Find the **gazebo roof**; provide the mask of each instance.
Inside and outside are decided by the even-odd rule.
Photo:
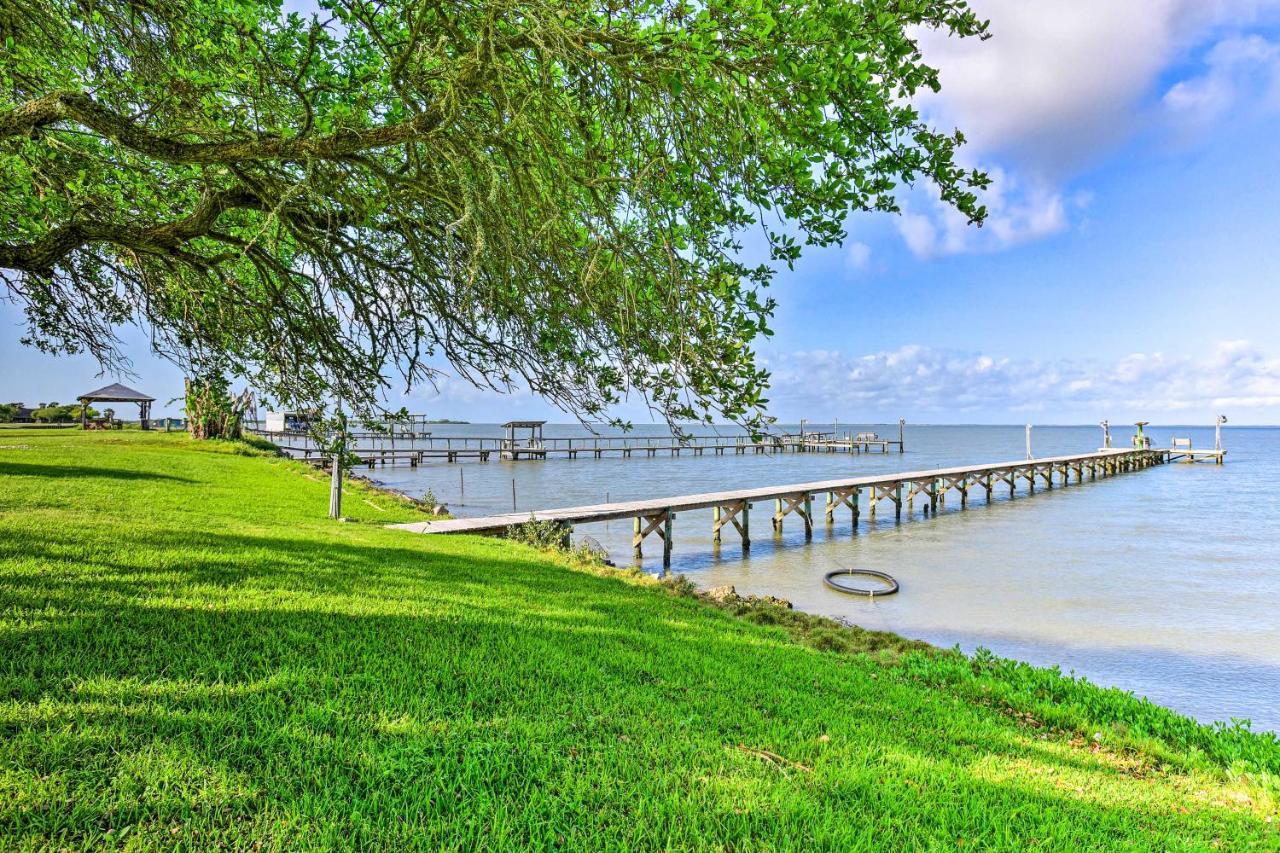
[[[119,383],[114,383],[86,394],[81,395],[76,399],[89,402],[154,402],[155,398],[146,395]]]
[[[539,427],[545,424],[547,421],[537,420],[514,420],[503,424],[503,428],[528,428]]]

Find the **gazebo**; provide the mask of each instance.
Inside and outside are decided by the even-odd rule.
[[[545,458],[545,452],[543,442],[543,425],[547,422],[539,420],[514,420],[503,424],[506,435],[502,445],[501,458],[506,459],[518,459],[522,453],[535,458]],[[528,430],[528,438],[522,441],[517,439],[516,430]]]
[[[154,398],[118,383],[114,383],[78,397],[81,407],[81,422],[83,428],[88,429],[87,409],[91,403],[135,403],[139,404],[141,429],[146,430],[150,429],[150,411]]]

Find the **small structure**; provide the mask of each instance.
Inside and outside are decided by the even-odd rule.
[[[78,397],[81,407],[81,423],[83,428],[88,429],[90,424],[87,415],[88,406],[92,403],[135,403],[139,405],[141,430],[150,430],[150,410],[155,399],[119,383],[114,383]]]
[[[502,459],[519,459],[522,455],[535,458],[546,458],[546,450],[543,440],[543,427],[546,421],[521,420],[508,422],[502,425],[506,433],[503,443],[501,454]],[[528,430],[528,438],[517,438],[517,430]]]
[[[306,432],[310,429],[314,412],[287,412],[267,412],[265,420],[265,431],[269,433]]]
[[[13,423],[33,423],[35,408],[26,406],[20,402],[17,406],[16,412],[12,420]]]
[[[1151,438],[1145,434],[1144,430],[1145,426],[1149,425],[1149,422],[1135,422],[1136,432],[1132,439],[1132,446],[1136,449],[1149,449],[1151,446]]]

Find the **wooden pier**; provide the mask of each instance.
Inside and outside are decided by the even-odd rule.
[[[661,543],[664,567],[671,565],[672,526],[678,512],[712,509],[712,542],[719,544],[726,528],[737,534],[745,552],[750,546],[750,514],[756,503],[772,500],[774,508],[769,520],[774,531],[780,532],[786,515],[797,515],[807,535],[813,534],[815,497],[825,497],[824,513],[827,524],[833,523],[836,511],[849,510],[856,530],[865,503],[868,518],[874,520],[881,505],[887,505],[899,521],[905,508],[910,514],[918,498],[924,510],[931,513],[944,506],[949,493],[956,492],[961,508],[967,507],[971,490],[980,490],[988,502],[997,488],[1006,487],[1011,498],[1021,483],[1032,494],[1038,485],[1049,489],[1070,484],[1074,475],[1076,484],[1168,462],[1173,450],[1144,448],[1138,449],[1108,449],[1080,455],[1039,458],[999,463],[865,476],[852,478],[528,512],[397,525],[391,527],[421,533],[461,533],[499,535],[531,520],[562,525],[568,535],[574,525],[633,518],[633,551],[640,558],[644,542],[653,535]]]
[[[1220,436],[1216,443],[1216,447],[1212,449],[1193,449],[1191,438],[1175,438],[1171,440],[1171,448],[1167,451],[1169,461],[1179,461],[1191,463],[1197,462],[1203,459],[1213,462],[1219,465],[1223,464],[1225,451],[1221,446]]]
[[[505,461],[542,460],[555,457],[571,459],[616,457],[625,458],[655,458],[661,456],[745,455],[795,453],[833,453],[904,452],[905,444],[900,423],[898,439],[886,439],[869,432],[841,435],[831,432],[807,432],[753,437],[746,435],[717,436],[607,437],[543,438],[540,431],[528,438],[516,437],[513,431],[539,422],[511,422],[507,436],[444,437],[421,433],[416,435],[363,433],[352,437],[356,445],[350,452],[366,466],[406,463],[415,466],[430,459],[452,463],[467,460],[486,462],[497,458]],[[328,455],[306,432],[270,432],[258,430],[254,433],[276,444],[279,449],[304,461],[328,465]]]

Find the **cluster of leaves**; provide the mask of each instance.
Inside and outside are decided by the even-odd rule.
[[[359,409],[378,401],[395,375],[407,385],[434,381],[445,367],[482,387],[524,386],[582,418],[601,418],[625,394],[637,394],[670,421],[710,420],[713,414],[751,425],[762,423],[768,374],[756,365],[752,342],[766,334],[774,303],[761,292],[779,265],[795,263],[803,246],[837,243],[850,210],[894,211],[901,184],[931,181],[943,200],[977,223],[986,215],[974,194],[988,179],[954,162],[961,134],[935,131],[910,104],[915,93],[939,87],[914,38],[920,27],[981,36],[986,26],[959,0],[678,0],[440,3],[433,0],[319,0],[320,15],[282,14],[277,0],[9,0],[0,17],[0,275],[30,320],[27,342],[53,352],[89,351],[106,365],[120,361],[115,329],[131,321],[149,328],[158,351],[184,364],[221,358],[287,405],[307,405],[335,392]]]
[[[512,540],[541,550],[565,554],[578,563],[587,566],[597,566],[612,565],[608,560],[608,554],[599,541],[589,536],[579,536],[575,543],[571,528],[560,522],[538,519],[531,515],[527,521],[508,529],[506,536]]]
[[[197,379],[188,378],[185,382],[185,401],[184,405],[189,433],[196,439],[240,439],[242,430],[243,411],[231,395],[228,381],[221,373],[207,372]]]

